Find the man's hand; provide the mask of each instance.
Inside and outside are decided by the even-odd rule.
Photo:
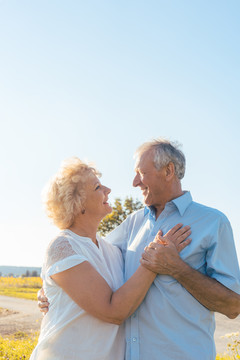
[[[192,296],[204,306],[211,311],[219,312],[227,316],[232,319],[236,318],[240,313],[240,295],[227,288],[216,280],[193,269],[181,259],[178,253],[190,243],[190,239],[185,240],[182,244],[181,240],[181,235],[187,235],[188,230],[180,234],[173,227],[163,238],[161,232],[158,233],[155,239],[145,250],[140,261],[143,266],[154,272],[161,274],[169,275],[176,279]]]
[[[174,275],[182,264],[183,262],[178,254],[192,241],[187,237],[192,233],[189,226],[182,227],[182,224],[178,224],[172,228],[166,235],[162,236],[161,230],[159,231],[154,240],[154,242],[152,242],[146,247],[144,252],[140,261],[143,266],[154,272],[161,274],[169,275],[174,277]]]
[[[37,295],[38,301],[38,306],[40,310],[43,314],[43,315],[47,315],[45,314],[47,313],[49,309],[49,305],[48,298],[45,296],[43,288],[42,288],[38,291]]]

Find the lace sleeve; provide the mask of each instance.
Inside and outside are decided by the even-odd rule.
[[[73,255],[77,255],[75,251],[73,249],[67,238],[63,236],[59,237],[58,237],[51,242],[48,247],[46,254],[46,263],[47,267],[49,267],[58,262]]]
[[[43,267],[42,274],[43,278],[48,278],[57,273],[64,271],[82,263],[83,262],[88,260],[84,254],[78,253],[74,250],[71,244],[71,241],[69,241],[68,237],[63,236],[59,236],[53,240],[48,246]]]

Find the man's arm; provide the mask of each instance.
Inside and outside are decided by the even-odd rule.
[[[152,243],[146,248],[141,260],[140,259],[141,264],[151,270],[160,274],[170,275],[174,278],[193,296],[204,306],[210,310],[221,313],[232,319],[237,317],[240,313],[240,296],[223,285],[216,280],[193,269],[181,259],[174,244],[169,241],[165,245]]]

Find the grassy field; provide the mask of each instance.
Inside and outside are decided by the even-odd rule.
[[[6,359],[13,360],[23,360],[23,359],[27,360],[29,359],[32,352],[37,343],[38,335],[39,334],[34,334],[30,336],[26,334],[21,332],[22,333],[17,333],[8,338],[4,338],[0,337],[0,360]]]
[[[37,294],[38,290],[42,287],[42,281],[40,277],[26,277],[22,278],[4,277],[0,277],[0,295],[2,295],[22,298],[34,300],[37,300]]]

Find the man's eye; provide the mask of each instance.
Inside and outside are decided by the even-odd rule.
[[[100,185],[99,185],[94,189],[97,190],[100,188]]]

